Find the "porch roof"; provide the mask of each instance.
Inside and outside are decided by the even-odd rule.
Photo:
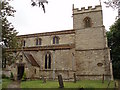
[[[24,53],[24,54],[28,61],[32,66],[40,67],[40,66],[35,59],[32,54],[28,53]]]

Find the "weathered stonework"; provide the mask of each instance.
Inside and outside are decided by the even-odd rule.
[[[33,78],[40,78],[43,76],[48,79],[56,79],[59,74],[61,74],[62,75],[64,80],[73,80],[74,76],[73,76],[75,72],[78,80],[83,80],[87,79],[96,80],[102,80],[102,76],[104,73],[105,77],[105,80],[113,79],[112,76],[112,65],[111,67],[109,48],[108,49],[107,42],[105,28],[103,25],[102,11],[102,7],[101,6],[97,6],[93,9],[91,6],[87,8],[89,9],[82,8],[81,10],[75,9],[73,7],[73,30],[60,31],[56,32],[41,33],[24,35],[18,36],[18,38],[21,38],[26,41],[25,46],[23,49],[18,49],[16,55],[18,54],[23,56],[22,60],[20,63],[19,60],[12,66],[11,70],[14,74],[16,80],[17,78],[17,68],[19,63],[25,64],[24,65],[24,71],[26,74],[28,79]],[[91,26],[86,28],[84,24],[84,18],[85,18],[88,17],[91,19],[90,25],[91,23]],[[59,37],[59,44],[53,44],[53,37],[55,36]],[[40,45],[36,45],[36,38],[41,38],[42,42],[42,44]],[[46,62],[46,58],[50,60],[46,63],[48,64],[48,62],[50,63],[51,67],[46,69],[45,66]],[[29,57],[27,57],[27,54],[29,54]],[[13,49],[12,49],[13,52],[15,50]],[[11,50],[7,50],[10,51],[12,51]]]

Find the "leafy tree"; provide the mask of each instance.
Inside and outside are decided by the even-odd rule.
[[[108,44],[111,50],[110,49],[111,53],[111,57],[113,66],[113,72],[114,78],[120,79],[120,19],[119,19],[110,27],[110,31],[107,32]]]
[[[0,15],[2,23],[2,41],[4,44],[2,51],[2,67],[5,68],[6,66],[7,61],[9,65],[10,64],[14,61],[12,61],[12,56],[10,54],[12,53],[10,52],[5,51],[9,48],[17,48],[18,46],[16,35],[19,33],[17,32],[16,31],[13,26],[8,20],[7,17],[11,17],[10,16],[14,17],[14,13],[15,11],[13,7],[9,5],[9,2],[2,0],[4,1],[1,1],[2,6],[1,7],[1,15]]]

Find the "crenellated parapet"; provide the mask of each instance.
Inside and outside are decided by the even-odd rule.
[[[101,11],[102,10],[102,6],[100,5],[98,5],[93,8],[92,6],[88,6],[87,10],[85,7],[80,8],[82,9],[76,8],[75,9],[73,4],[73,14],[80,14],[84,13],[91,12]]]

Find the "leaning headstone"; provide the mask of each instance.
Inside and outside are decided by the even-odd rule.
[[[118,90],[120,90],[120,80],[118,80]]]
[[[109,88],[111,81],[111,79],[108,84],[107,89]]]
[[[46,83],[46,79],[43,75],[42,77],[43,83]]]
[[[116,89],[117,87],[116,81],[115,80],[114,85]]]
[[[102,83],[104,83],[104,73],[102,76]]]
[[[83,87],[78,90],[85,90]]]
[[[64,88],[63,79],[62,80],[62,75],[58,75],[59,87],[60,88]]]
[[[76,83],[76,74],[74,72],[74,83]]]

